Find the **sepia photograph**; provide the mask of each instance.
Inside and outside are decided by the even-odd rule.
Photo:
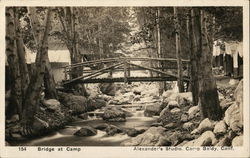
[[[154,150],[147,147],[164,147],[164,150],[194,151],[205,150],[233,150],[238,147],[243,147],[245,142],[245,121],[244,112],[245,104],[249,105],[244,98],[243,87],[248,87],[246,80],[244,70],[248,58],[243,37],[243,6],[104,6],[51,6],[16,6],[4,6],[5,38],[3,42],[5,57],[4,96],[4,137],[4,147],[19,147],[19,151],[27,151],[26,147],[38,147],[36,151],[53,151],[55,147],[64,147],[68,151],[82,151],[81,147],[134,147],[130,150]]]

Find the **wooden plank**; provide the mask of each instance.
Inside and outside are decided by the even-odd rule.
[[[143,66],[136,64],[128,63],[131,65],[135,66],[148,70],[156,72],[162,74],[169,76],[176,77],[177,79],[177,75],[176,75],[172,73],[168,73],[155,69],[149,67]]]
[[[95,64],[107,62],[117,61],[121,61],[125,60],[130,61],[142,61],[151,60],[166,61],[175,62],[178,60],[174,58],[154,58],[142,57],[138,58],[134,57],[121,57],[119,58],[109,58],[98,60],[89,61],[78,63],[73,64],[69,65],[63,66],[63,68],[65,67],[69,67],[73,68],[75,66],[82,66],[86,65]],[[190,60],[188,60],[182,59],[182,62],[190,62]]]
[[[165,76],[163,77],[133,77],[127,78],[127,81],[130,82],[152,82],[169,81],[177,81],[177,78],[175,77],[169,76]],[[102,78],[86,79],[87,80],[83,79],[77,80],[72,83],[72,84],[89,83],[109,83],[120,82],[124,82],[124,78],[122,77],[120,78]]]
[[[63,82],[63,85],[65,85],[73,82],[84,78],[87,77],[91,76],[98,73],[103,71],[106,70],[111,69],[109,68],[114,68],[114,67],[122,65],[124,63],[117,63],[119,64],[115,64],[105,68],[101,69],[90,74],[85,75],[75,78],[71,80],[69,80],[65,82]]]

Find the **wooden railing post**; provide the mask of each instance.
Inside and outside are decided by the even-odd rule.
[[[64,77],[66,81],[67,79],[67,67],[64,67],[64,71],[65,77]]]
[[[128,66],[126,58],[124,61],[124,83],[127,83],[127,79],[128,73],[127,74]]]

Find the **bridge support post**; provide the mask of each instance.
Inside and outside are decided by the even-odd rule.
[[[124,83],[125,83],[129,82],[127,81],[128,73],[128,65],[126,59],[124,62]]]
[[[67,67],[64,67],[64,75],[65,73],[64,79],[67,80]]]

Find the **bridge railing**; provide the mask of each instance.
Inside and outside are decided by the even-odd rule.
[[[102,74],[107,72],[114,71],[114,68],[116,68],[121,70],[124,71],[124,79],[126,83],[127,78],[130,77],[130,71],[134,69],[139,69],[137,70],[144,69],[156,72],[161,74],[177,77],[176,75],[167,73],[159,70],[167,69],[171,69],[172,68],[164,67],[157,67],[153,68],[142,66],[135,64],[134,64],[130,61],[163,61],[173,63],[171,62],[177,63],[177,59],[173,58],[158,58],[138,57],[119,57],[117,58],[112,58],[95,60],[78,63],[73,64],[69,65],[63,66],[65,75],[65,80],[67,80],[70,75],[70,73],[74,73],[75,72],[71,72],[71,69],[78,67],[95,65],[105,63],[111,63],[116,65],[117,64],[119,65],[119,67],[116,66],[114,67],[113,66],[101,68],[102,69],[92,70],[86,70],[82,72],[86,72],[91,73],[93,74],[91,75],[98,76],[98,74]],[[85,78],[90,76],[92,76],[88,74],[83,76],[71,79],[71,82],[76,80]],[[186,64],[188,69],[190,61],[191,60],[188,60],[182,59],[182,62],[185,66]],[[122,65],[120,64],[118,63],[122,63]],[[121,67],[120,66],[122,66],[123,66],[123,68]]]

